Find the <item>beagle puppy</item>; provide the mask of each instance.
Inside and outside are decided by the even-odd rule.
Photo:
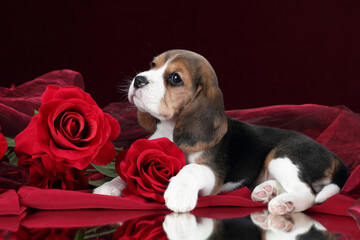
[[[231,191],[244,186],[252,189],[252,199],[258,202],[267,203],[270,213],[278,215],[303,211],[318,203],[321,203],[340,191],[348,176],[348,170],[342,161],[334,154],[321,145],[310,138],[298,132],[254,125],[228,118],[225,114],[224,105],[216,74],[209,62],[202,56],[194,52],[183,50],[172,50],[161,54],[152,60],[150,70],[139,73],[133,80],[129,89],[128,98],[138,109],[138,120],[141,126],[153,133],[150,139],[166,137],[175,143],[185,153],[187,164],[176,176],[171,179],[164,196],[168,208],[176,212],[188,212],[195,208],[198,197],[219,193],[223,191]],[[97,194],[119,195],[126,184],[118,177],[94,190]]]

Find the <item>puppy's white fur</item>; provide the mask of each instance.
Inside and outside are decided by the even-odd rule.
[[[130,102],[135,104],[140,111],[149,113],[155,117],[160,120],[165,120],[163,116],[159,113],[160,103],[163,98],[165,94],[166,90],[163,80],[163,77],[169,61],[161,67],[157,69],[153,69],[141,73],[137,76],[142,76],[147,79],[149,83],[146,87],[135,89],[134,84],[134,79],[130,87],[128,94],[128,98]]]
[[[183,167],[177,175],[171,179],[168,187],[164,194],[164,197],[167,207],[175,212],[186,212],[190,211],[195,208],[198,199],[198,195],[203,196],[210,195],[215,185],[215,176],[212,170],[208,166],[192,163]]]
[[[294,211],[297,212],[303,211],[313,205],[315,198],[311,191],[309,187],[299,179],[298,175],[299,171],[298,167],[291,162],[289,158],[279,158],[271,161],[268,168],[270,173],[281,185],[285,192],[280,193],[280,190],[277,196],[269,202],[269,211],[274,214],[280,215],[286,213]],[[288,209],[287,203],[291,203],[295,209]],[[287,212],[283,212],[281,206],[285,206]]]
[[[245,185],[247,181],[246,177],[245,179],[243,179],[238,182],[228,182],[224,184],[221,188],[220,192],[227,192],[232,191],[239,188],[240,187]]]
[[[96,194],[106,195],[115,196],[119,196],[121,195],[121,191],[127,186],[127,183],[119,177],[117,177],[106,183],[94,189],[93,193]]]
[[[175,124],[175,121],[172,119],[168,120],[164,120],[157,124],[157,129],[149,138],[149,140],[156,139],[164,137],[168,138],[169,140],[173,142],[173,132]]]

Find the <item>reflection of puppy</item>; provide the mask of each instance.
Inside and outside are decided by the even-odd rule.
[[[247,217],[218,220],[206,218],[197,218],[189,213],[182,214],[174,213],[167,215],[164,220],[163,227],[169,239],[173,240],[182,239],[220,239],[265,240],[279,240],[318,239],[329,240],[336,239],[336,235],[329,232],[319,223],[302,213],[296,213],[286,216],[273,215],[266,211],[254,213]]]
[[[327,231],[327,229],[319,223],[308,216],[302,213],[296,213],[286,216],[274,215],[265,210],[266,211],[254,213],[250,215],[252,222],[258,226],[263,230],[263,234],[267,240],[276,239],[285,239],[289,240],[294,239],[300,240],[301,239],[337,239],[336,235],[333,234]]]
[[[297,132],[257,126],[228,118],[225,114],[222,96],[214,70],[205,58],[193,52],[182,50],[172,50],[155,57],[151,65],[151,69],[137,75],[131,84],[128,95],[129,101],[137,106],[139,123],[146,129],[153,132],[151,139],[163,137],[167,137],[183,150],[187,158],[188,164],[172,179],[164,195],[167,207],[175,212],[185,212],[194,209],[199,195],[217,194],[222,191],[230,191],[243,186],[253,188],[252,199],[259,202],[269,203],[269,211],[280,215],[295,211],[302,211],[318,203],[323,202],[333,195],[337,193],[344,184],[348,175],[348,170],[338,157],[313,140]],[[120,191],[121,179],[115,180],[95,190],[95,193],[119,195]]]
[[[174,213],[166,215],[163,225],[164,230],[167,235],[168,239],[173,240],[187,240],[194,239],[198,240],[205,239],[209,239],[209,236],[213,233],[215,225],[215,220],[208,218],[196,218],[193,214],[187,213]]]

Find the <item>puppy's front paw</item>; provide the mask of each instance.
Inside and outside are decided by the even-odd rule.
[[[105,183],[99,187],[95,188],[93,191],[94,194],[106,195],[115,196],[119,196],[121,195],[121,191],[120,191],[119,187],[113,184],[110,183],[112,182],[109,182]]]
[[[190,182],[186,179],[184,179],[177,177],[173,177],[170,181],[170,183],[164,194],[164,197],[166,205],[169,209],[175,212],[188,212],[194,209],[196,205],[198,197],[198,189]]]
[[[95,188],[93,191],[94,194],[106,195],[115,196],[119,196],[121,195],[121,191],[128,185],[119,177],[117,177],[115,178],[109,182],[104,183],[104,184],[99,187]]]

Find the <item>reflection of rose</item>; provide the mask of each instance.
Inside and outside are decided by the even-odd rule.
[[[7,151],[7,146],[8,148],[7,142],[5,138],[1,132],[0,135],[0,158],[1,160],[4,156],[6,151]]]
[[[128,185],[121,193],[125,197],[139,199],[139,196],[151,201],[164,202],[163,194],[168,185],[170,178],[176,175],[185,164],[185,158],[183,152],[176,145],[166,138],[162,138],[151,140],[140,139],[133,143],[128,151],[124,151],[120,153],[117,159],[116,169],[119,175]]]
[[[162,226],[164,219],[164,215],[158,216],[148,216],[130,220],[124,222],[121,226],[113,235],[113,240],[124,239],[133,240],[137,239],[152,240],[158,240],[167,239],[166,233],[164,231]]]
[[[59,189],[73,190],[84,189],[88,184],[88,180],[83,171],[77,169],[72,167],[64,167],[61,169],[57,169],[60,171],[49,170],[44,166],[43,162],[47,160],[42,159],[49,155],[41,155],[37,156],[35,155],[31,156],[26,154],[24,154],[19,157],[18,166],[28,170],[30,176],[29,185],[36,187],[48,189],[56,188]]]
[[[74,238],[78,229],[74,228],[70,229],[52,229],[48,228],[38,229],[29,229],[24,227],[20,227],[20,228],[15,234],[16,238],[14,239],[20,240],[24,239],[28,240],[37,239],[43,239],[47,240],[54,239],[69,240]]]
[[[112,142],[120,132],[120,128],[118,122],[108,114],[102,112],[90,95],[84,92],[80,88],[74,87],[67,87],[61,88],[49,85],[42,96],[42,104],[39,110],[39,113],[34,116],[26,129],[16,136],[15,140],[17,153],[25,153],[30,155],[43,154],[47,155],[41,158],[46,168],[57,171],[57,168],[67,166],[79,169],[84,169],[91,162],[95,164],[104,165],[109,163],[115,156],[115,149]]]

